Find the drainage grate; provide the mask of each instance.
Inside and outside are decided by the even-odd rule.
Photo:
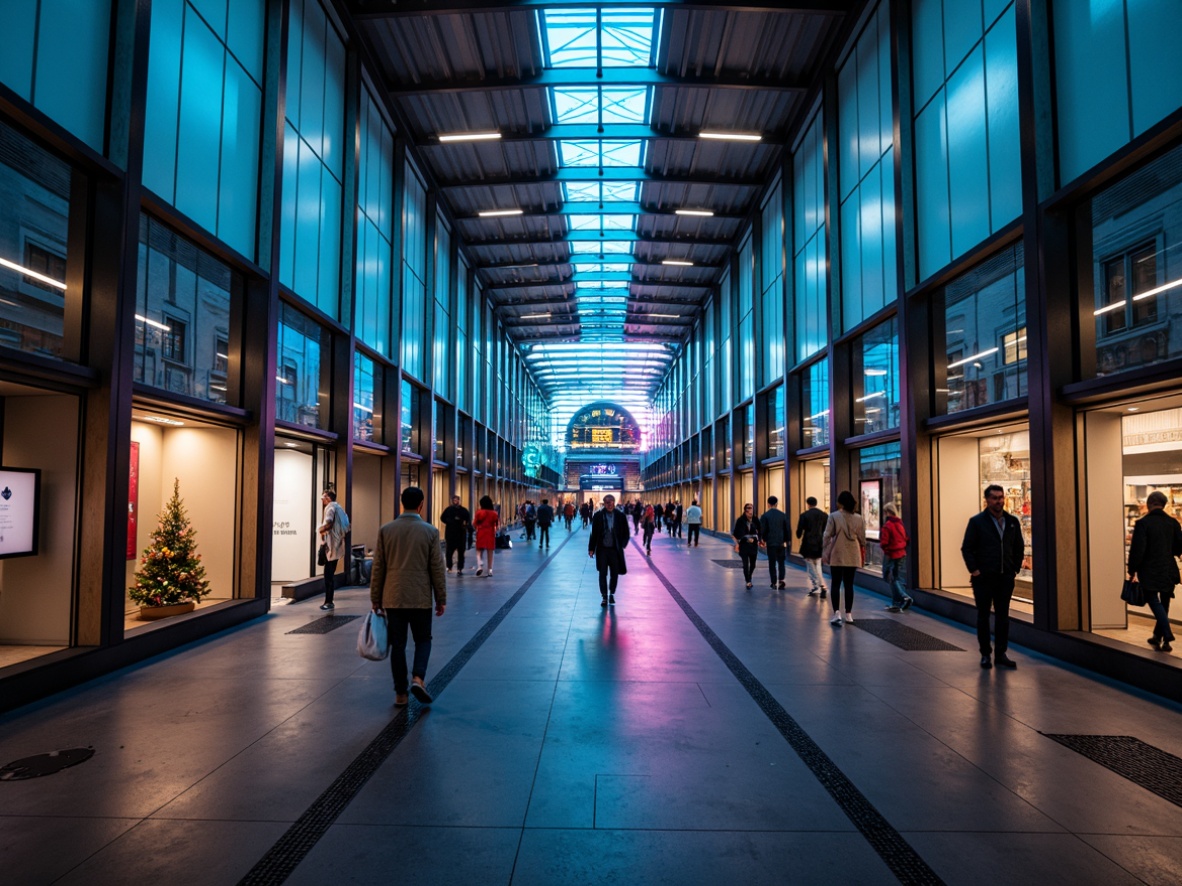
[[[712,560],[712,562],[725,568],[736,569],[743,569],[743,563],[739,560]]]
[[[299,628],[286,632],[290,634],[326,634],[360,617],[356,615],[339,616],[333,615],[328,615],[311,622]]]
[[[964,649],[894,620],[882,618],[859,618],[852,625],[900,648],[906,651],[964,651]]]
[[[1182,808],[1182,759],[1130,736],[1051,734],[1042,733],[1046,737],[1069,748],[1170,802]]]
[[[70,748],[32,756],[14,761],[0,768],[0,780],[9,781],[22,780],[55,774],[62,770],[89,760],[96,753],[92,747],[85,748]]]

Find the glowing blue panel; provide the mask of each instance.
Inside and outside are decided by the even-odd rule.
[[[628,272],[631,268],[631,264],[627,263],[586,263],[576,262],[574,265],[580,273],[621,272]]]
[[[548,67],[650,67],[652,62],[656,16],[653,9],[603,9],[598,23],[595,9],[544,9],[541,14]],[[602,41],[601,55],[597,50],[597,44]]]
[[[581,183],[567,183],[563,185],[566,202],[583,202],[592,201],[597,202],[601,201],[600,184],[592,182],[585,182]]]
[[[615,166],[637,167],[641,165],[642,144],[641,140],[558,140],[561,165],[565,167],[582,167]]]
[[[555,122],[561,124],[588,123],[592,124],[605,123],[643,124],[647,118],[649,89],[645,87],[619,88],[591,87],[556,88],[551,90]]]
[[[636,182],[586,182],[584,183],[564,183],[565,199],[567,203],[592,202],[596,203],[605,202],[638,202],[639,186]]]

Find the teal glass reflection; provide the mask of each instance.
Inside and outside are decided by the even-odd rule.
[[[276,387],[276,420],[323,429],[329,412],[328,404],[321,401],[323,356],[327,334],[316,322],[286,303],[281,303],[280,310]]]

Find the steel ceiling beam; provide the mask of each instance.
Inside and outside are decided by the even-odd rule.
[[[555,124],[535,132],[501,132],[498,143],[545,140],[645,140],[658,139],[699,141],[699,134],[695,131],[672,132],[644,124],[606,123],[602,125],[594,124]],[[415,146],[422,149],[449,148],[461,146],[472,142],[442,142],[433,134],[415,139]],[[727,144],[738,145],[783,147],[787,141],[778,133],[759,133],[763,137],[757,142],[734,141]]]
[[[806,80],[796,81],[785,78],[728,74],[688,75],[664,74],[653,68],[546,68],[535,73],[512,77],[488,77],[478,80],[439,79],[407,84],[387,82],[386,90],[390,97],[396,99],[423,95],[556,88],[575,88],[592,86],[617,87],[650,87],[695,88],[788,92],[804,95],[809,85]]]
[[[661,266],[661,259],[642,260],[631,254],[595,253],[572,253],[570,259],[565,261],[524,264],[519,262],[484,264],[475,264],[472,269],[479,271],[499,271],[506,270],[543,271],[562,268],[576,264],[608,264],[623,263],[647,266]],[[722,270],[725,265],[694,261],[691,270]]]
[[[631,231],[606,232],[602,235],[597,232],[573,231],[556,238],[526,237],[519,239],[501,237],[485,240],[465,239],[465,246],[476,248],[531,246],[552,246],[571,243],[587,243],[605,241],[628,242],[638,242],[659,245],[699,246],[721,248],[730,248],[734,243],[734,239],[700,238],[685,236],[675,237],[643,236]]]
[[[517,283],[487,283],[483,288],[485,292],[496,292],[517,291],[529,289],[536,289],[541,287],[573,284],[578,281],[569,279],[558,283],[551,282]],[[657,286],[666,288],[709,291],[715,285],[711,283],[695,284],[676,282],[665,282],[639,281],[626,279],[628,286]],[[590,279],[607,279],[607,275],[595,275]],[[627,287],[621,286],[618,291],[623,291]],[[593,296],[594,291],[584,291]]]
[[[760,188],[766,184],[766,177],[739,178],[701,173],[668,173],[648,172],[645,167],[623,166],[570,166],[548,173],[516,173],[506,176],[450,182],[440,182],[439,190],[466,188],[516,186],[559,183],[638,182],[642,184],[655,183]]]
[[[549,0],[401,0],[353,0],[349,5],[351,17],[359,22],[416,16],[428,16],[499,13],[534,10],[542,8],[586,9],[599,7],[616,8],[668,9],[711,12],[771,13],[832,16],[849,14],[852,0],[786,0],[782,2],[739,2],[734,4],[672,0]]]
[[[598,215],[657,216],[671,218],[679,218],[672,209],[645,208],[642,203],[604,201],[603,203],[595,202],[566,202],[562,205],[549,210],[535,209],[528,209],[519,214],[510,216],[499,216],[499,218],[526,219],[560,216],[576,216]],[[747,213],[735,214],[716,213],[708,219],[743,221],[747,217]],[[475,213],[455,216],[457,221],[483,221],[498,218],[498,216],[487,217]],[[603,229],[604,239],[611,233],[611,229]]]

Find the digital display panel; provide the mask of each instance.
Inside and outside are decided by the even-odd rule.
[[[37,554],[40,480],[40,469],[0,468],[0,558],[26,556]]]
[[[617,406],[601,403],[587,407],[575,416],[568,427],[566,442],[570,450],[596,450],[637,451],[640,446],[640,434],[638,426],[627,411]]]

